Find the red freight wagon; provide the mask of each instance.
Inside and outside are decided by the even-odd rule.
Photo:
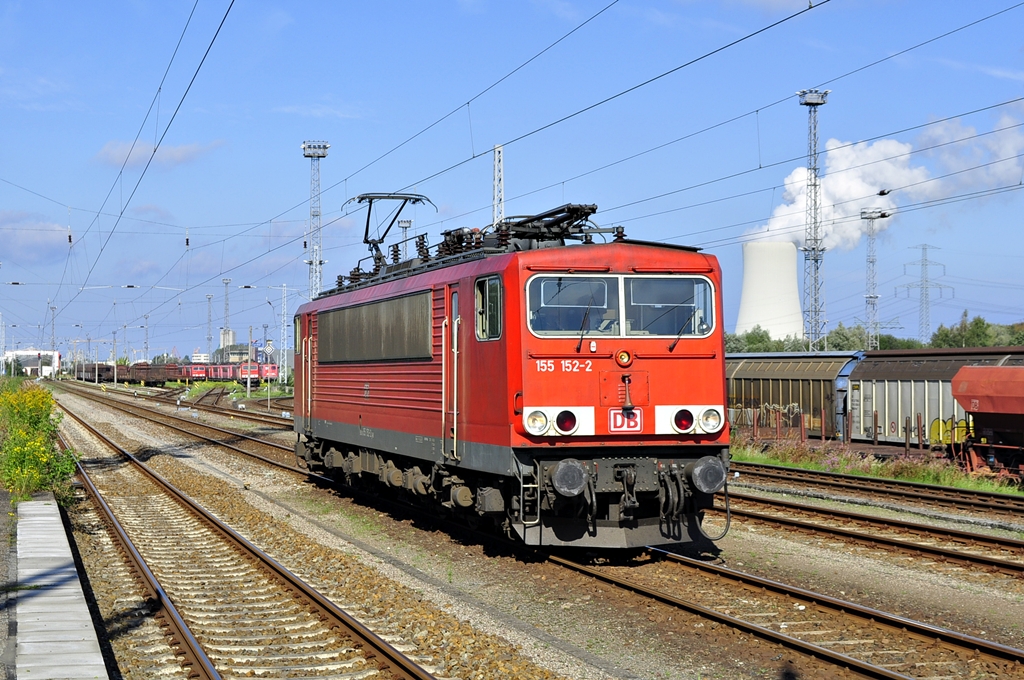
[[[483,231],[463,229],[448,232],[435,257],[419,238],[417,259],[388,263],[377,248],[373,274],[355,270],[347,283],[300,307],[296,315],[295,431],[297,456],[313,469],[329,469],[348,482],[370,479],[433,499],[457,512],[489,519],[527,544],[631,547],[693,540],[700,535],[703,513],[724,485],[729,464],[720,268],[716,258],[692,248],[627,240],[621,228],[598,228],[589,223],[596,206],[570,205],[533,217],[507,221]],[[594,243],[594,235],[614,234],[612,242]]]
[[[971,419],[972,433],[965,444],[965,463],[969,471],[987,468],[989,471],[1024,479],[1024,366],[962,366],[952,380],[952,394]]]

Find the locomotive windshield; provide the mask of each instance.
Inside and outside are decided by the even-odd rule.
[[[626,301],[626,335],[708,335],[712,324],[712,301],[711,286],[706,280],[694,278],[648,278],[626,277],[625,284],[627,290]]]
[[[714,294],[710,281],[702,277],[682,276],[558,276],[543,275],[533,277],[528,284],[528,318],[530,329],[539,336],[592,335],[619,336],[707,336],[714,325]]]
[[[594,277],[543,276],[532,279],[529,285],[530,317],[531,328],[539,335],[558,335],[585,332],[607,335],[619,335],[619,282],[617,277]]]

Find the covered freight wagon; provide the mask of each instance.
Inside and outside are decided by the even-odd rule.
[[[924,446],[942,446],[963,438],[965,427],[964,409],[955,401],[952,391],[952,379],[960,368],[967,366],[1024,366],[1024,347],[995,347],[987,348],[872,351],[865,354],[850,376],[850,402],[852,437],[853,441],[874,441],[876,436],[879,443],[903,443],[908,436],[913,443],[921,441]]]
[[[808,437],[846,438],[847,386],[850,373],[863,353],[859,352],[780,353],[731,353],[725,358],[730,422],[735,426],[752,427],[756,418],[760,427],[774,427],[774,418],[781,418],[781,426],[788,429],[800,428],[800,417]]]

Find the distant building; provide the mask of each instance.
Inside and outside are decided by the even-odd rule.
[[[9,350],[4,352],[2,364],[4,374],[10,374],[11,366],[15,364],[15,359],[20,366],[22,375],[38,377],[53,377],[61,363],[60,353],[56,351],[34,349],[30,348],[23,350]]]
[[[228,329],[220,329],[220,348],[226,348],[232,345],[236,344],[236,336],[235,331]]]

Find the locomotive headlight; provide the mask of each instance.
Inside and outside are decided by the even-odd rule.
[[[563,410],[556,415],[555,420],[555,429],[561,434],[565,435],[572,434],[577,428],[578,423],[576,415],[571,411],[567,410]]]
[[[589,475],[582,463],[576,459],[568,458],[558,462],[550,474],[550,480],[556,491],[563,496],[571,498],[579,495],[586,488]]]
[[[548,430],[549,422],[547,415],[543,412],[539,410],[534,410],[528,414],[525,420],[525,426],[528,432],[536,436],[542,435]]]
[[[715,493],[723,487],[726,480],[726,471],[721,459],[715,456],[705,456],[697,461],[686,466],[685,471],[692,485],[698,490],[704,493]]]
[[[720,429],[722,425],[722,415],[716,408],[709,408],[701,413],[700,420],[701,428],[706,432],[714,432]]]

